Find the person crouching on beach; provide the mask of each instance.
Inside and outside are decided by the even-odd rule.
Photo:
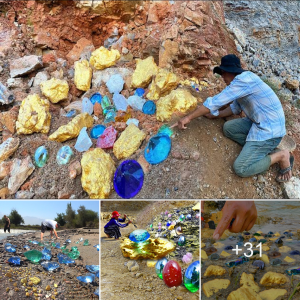
[[[55,235],[58,240],[59,238],[57,234],[56,229],[56,228],[60,227],[60,224],[53,220],[45,219],[41,224],[41,241],[43,240],[43,236],[46,230],[50,230],[50,235],[52,240],[53,236],[53,231]]]
[[[9,234],[10,232],[10,220],[5,214],[4,217],[6,219],[4,227],[4,230],[5,234],[7,229]]]
[[[112,238],[114,237],[117,241],[121,236],[120,229],[119,230],[120,226],[122,228],[126,227],[131,223],[133,222],[129,221],[125,224],[121,224],[118,222],[125,222],[127,216],[124,213],[124,219],[119,219],[120,214],[116,211],[113,212],[112,213],[112,217],[108,223],[104,226],[104,231],[107,237]]]

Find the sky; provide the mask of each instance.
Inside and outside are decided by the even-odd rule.
[[[54,220],[57,216],[57,213],[65,213],[67,206],[67,204],[71,202],[72,208],[73,210],[77,211],[82,204],[87,209],[95,211],[99,213],[99,201],[75,200],[37,200],[33,201],[23,200],[18,201],[16,200],[10,200],[6,201],[1,199],[0,204],[0,219],[5,215],[9,215],[12,209],[16,209],[23,218],[25,222],[24,226],[25,225],[31,225],[40,224],[41,221],[45,219],[50,219]]]

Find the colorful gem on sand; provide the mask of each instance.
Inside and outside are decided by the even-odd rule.
[[[107,128],[106,128],[100,137],[98,138],[97,143],[97,147],[103,149],[112,148],[116,140],[118,132],[111,126]]]
[[[90,98],[91,103],[92,103],[94,106],[96,102],[100,104],[101,104],[102,98],[101,94],[99,93],[94,93]]]
[[[140,97],[142,97],[144,95],[145,91],[143,88],[137,88],[134,93],[134,95],[136,95]]]
[[[118,195],[126,199],[132,198],[138,194],[141,189],[143,185],[144,179],[144,174],[143,170],[141,166],[137,161],[133,160],[126,160],[121,163],[116,170],[113,181],[114,187]]]
[[[39,251],[34,249],[35,250],[31,250],[24,253],[24,256],[29,260],[34,263],[38,263],[42,258],[43,255],[42,252]]]
[[[172,261],[168,261],[164,268],[162,273],[163,275],[163,279],[165,283],[168,287],[178,286],[182,284],[182,277],[181,268],[177,261],[171,260]]]
[[[162,273],[164,268],[168,261],[166,258],[164,258],[162,259],[157,261],[156,266],[155,264],[155,268],[156,274],[157,274],[159,278],[163,279]]]
[[[170,137],[173,135],[173,131],[170,127],[169,125],[165,124],[161,126],[157,133],[157,135],[166,135]]]
[[[150,100],[145,102],[142,108],[142,111],[144,114],[151,115],[155,114],[156,110],[156,104],[152,101]]]
[[[88,246],[89,244],[89,240],[87,239],[85,239],[83,245],[84,246]]]
[[[54,262],[44,261],[46,262],[42,262],[41,265],[44,269],[48,271],[52,271],[60,267],[59,263],[55,262]]]
[[[80,276],[77,277],[78,280],[85,283],[90,283],[94,281],[95,279],[95,275],[91,273],[87,273],[87,274]]]
[[[293,267],[286,270],[286,273],[289,275],[296,275],[300,274],[300,266],[295,266],[297,267]]]
[[[20,257],[16,256],[12,256],[14,257],[10,257],[8,260],[9,263],[16,265],[20,265],[21,260]]]
[[[104,125],[99,124],[97,125],[96,125],[92,128],[91,133],[91,138],[96,139],[101,136],[106,128]]]
[[[99,265],[86,265],[86,268],[89,272],[94,273],[95,273],[100,270]]]
[[[35,163],[37,166],[41,168],[42,167],[45,165],[49,157],[49,155],[48,151],[45,146],[41,146],[37,148],[34,155]]]
[[[198,291],[199,289],[199,282],[200,266],[200,262],[198,261],[196,261],[192,263],[187,269],[184,276],[184,284],[187,289],[191,292],[193,293]]]
[[[186,240],[185,236],[180,236],[177,243],[179,246],[183,246],[186,242]]]
[[[169,136],[165,135],[156,135],[150,139],[145,149],[144,156],[148,163],[153,164],[158,164],[165,160],[168,156],[170,152],[171,148],[171,140]]]
[[[146,230],[141,229],[137,229],[130,233],[129,238],[132,241],[137,243],[147,241],[145,240],[149,239],[150,235]]]
[[[70,146],[66,145],[66,146],[61,147],[58,152],[56,158],[57,163],[60,165],[68,164],[73,154],[73,152]]]

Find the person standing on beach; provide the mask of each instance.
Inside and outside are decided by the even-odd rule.
[[[116,211],[113,212],[112,213],[112,217],[108,223],[104,226],[104,231],[107,237],[112,238],[114,237],[117,241],[121,236],[120,229],[119,230],[120,226],[122,228],[126,227],[131,223],[133,222],[129,221],[125,224],[121,224],[118,222],[125,222],[127,216],[124,213],[124,219],[119,219],[120,214]]]
[[[56,228],[60,227],[60,224],[53,220],[47,219],[45,219],[41,224],[41,241],[43,240],[43,236],[46,230],[50,230],[50,235],[52,240],[53,235],[53,231],[55,235],[58,240],[59,238],[57,234],[56,229]]]
[[[6,220],[4,228],[4,229],[5,234],[7,229],[9,234],[10,232],[10,220],[5,214],[4,217]]]

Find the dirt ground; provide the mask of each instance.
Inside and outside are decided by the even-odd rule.
[[[115,240],[107,237],[104,233],[103,228],[108,220],[101,220],[100,230],[101,240],[101,300],[127,299],[138,300],[150,299],[157,300],[167,300],[184,299],[195,300],[199,299],[199,291],[193,294],[188,291],[183,285],[178,287],[169,288],[164,283],[155,273],[155,269],[151,267],[147,267],[147,260],[137,260],[139,267],[138,272],[130,272],[124,264],[131,259],[123,257],[120,247],[120,240]],[[169,210],[173,208],[178,208],[195,203],[197,201],[163,201],[155,202],[141,201],[137,202],[129,201],[101,201],[101,212],[110,212],[117,209],[123,218],[124,213],[136,224],[138,229],[143,227],[150,222],[152,218],[163,210]],[[131,232],[136,229],[133,225],[130,225],[120,230],[123,238]],[[181,266],[184,264],[179,262]]]

